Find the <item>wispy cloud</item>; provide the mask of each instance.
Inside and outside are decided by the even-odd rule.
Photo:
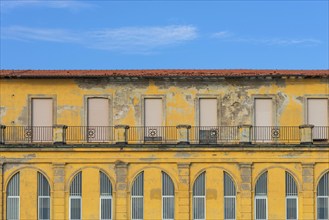
[[[311,46],[315,46],[322,43],[320,40],[311,38],[274,38],[268,37],[270,38],[264,38],[248,37],[238,36],[235,34],[231,32],[227,31],[221,31],[215,33],[211,35],[212,38],[216,38],[216,39],[228,42],[232,42],[247,43],[253,44],[274,45],[281,46],[298,45]]]
[[[103,50],[114,51],[125,53],[142,53],[146,54],[156,52],[159,48],[176,45],[185,42],[190,41],[197,38],[197,28],[190,25],[171,25],[169,26],[143,27],[125,27],[113,29],[101,29],[89,31],[72,31],[64,29],[34,28],[18,26],[14,26],[2,28],[1,33],[1,38],[8,39],[26,41],[42,41],[68,43],[79,44],[85,47]]]
[[[45,7],[49,8],[66,9],[75,10],[92,7],[95,6],[85,1],[69,0],[3,0],[5,1],[1,1],[1,11],[4,12],[18,8],[27,7]]]

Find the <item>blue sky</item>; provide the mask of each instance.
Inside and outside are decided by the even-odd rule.
[[[1,0],[1,69],[240,69],[244,68],[255,69],[329,69],[328,53],[329,6],[328,0],[320,1],[265,1],[120,1],[74,1],[24,0],[20,1],[10,0]]]

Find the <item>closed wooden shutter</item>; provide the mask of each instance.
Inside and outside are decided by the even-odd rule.
[[[53,99],[33,98],[32,101],[32,128],[33,132],[32,135],[33,141],[40,142],[51,142],[52,140],[53,112]]]
[[[109,141],[110,131],[111,130],[109,120],[109,100],[106,98],[89,98],[88,101],[88,129],[87,133],[88,137],[88,141],[99,142],[107,142]]]
[[[272,99],[268,98],[257,98],[255,99],[254,110],[254,137],[256,141],[260,141],[264,142],[273,140],[272,139],[272,130],[271,126],[273,126],[273,103]]]
[[[163,118],[162,119],[163,113],[162,106],[162,99],[158,98],[148,98],[144,100],[144,126],[145,124],[144,133],[144,140],[147,141],[162,141],[162,137],[163,139],[165,135],[165,130],[162,126]]]
[[[324,139],[323,140],[329,139],[328,138],[328,132],[329,134],[328,127],[328,99],[320,98],[310,98],[312,99],[308,99],[307,106],[307,123],[315,126],[313,129],[313,139],[318,140]]]
[[[213,143],[217,143],[217,139],[219,135],[219,131],[217,121],[217,113],[218,109],[217,106],[218,106],[216,98],[201,98],[199,101],[199,110],[200,118],[199,125],[200,123],[199,135],[200,143],[204,143],[208,144]]]

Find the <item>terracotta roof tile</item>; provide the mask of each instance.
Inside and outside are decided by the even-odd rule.
[[[329,70],[281,70],[237,69],[204,69],[206,70],[198,69],[149,69],[145,70],[0,70],[0,78],[68,78],[91,77],[152,77],[156,78],[167,77],[234,77],[257,76],[296,76],[319,77],[329,77]]]

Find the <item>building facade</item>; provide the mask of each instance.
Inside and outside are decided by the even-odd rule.
[[[36,70],[20,71],[2,70],[0,78],[0,219],[87,219],[178,220],[267,219],[271,220],[292,219],[329,219],[329,70],[117,70],[53,70]]]

